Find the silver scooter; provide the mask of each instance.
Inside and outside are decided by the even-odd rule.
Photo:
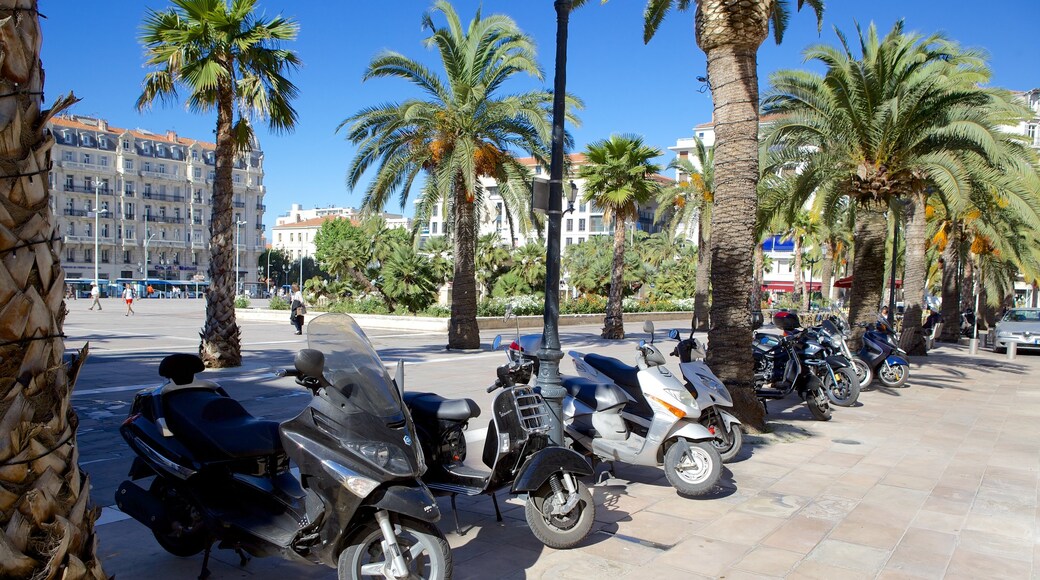
[[[562,377],[562,386],[567,392],[563,402],[564,427],[575,448],[603,461],[618,461],[635,465],[663,466],[669,483],[683,495],[696,496],[706,494],[715,487],[720,477],[722,460],[713,443],[715,436],[698,421],[702,411],[682,380],[666,368],[664,355],[653,343],[653,323],[648,321],[643,329],[651,334],[651,343],[639,342],[636,368],[615,359],[570,352],[580,376]],[[600,363],[593,366],[588,361],[590,357]]]

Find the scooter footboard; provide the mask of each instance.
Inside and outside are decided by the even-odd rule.
[[[520,468],[511,488],[511,493],[525,493],[535,491],[542,487],[552,474],[563,471],[582,476],[592,475],[593,471],[588,462],[579,454],[572,450],[561,447],[547,447],[531,455]]]

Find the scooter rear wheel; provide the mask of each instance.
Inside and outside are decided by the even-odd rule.
[[[860,383],[860,388],[866,388],[873,382],[874,378],[873,370],[868,363],[858,356],[854,356],[851,360],[855,373]]]
[[[683,446],[673,442],[666,452],[664,458],[664,467],[667,480],[681,494],[687,496],[698,496],[710,492],[715,486],[720,478],[722,461],[719,453],[711,442],[707,441],[687,442],[689,453],[684,453]]]
[[[171,554],[181,557],[190,557],[202,552],[213,542],[207,531],[198,509],[180,494],[176,487],[168,484],[158,476],[151,484],[149,491],[162,501],[166,509],[168,528],[161,530],[151,529],[156,540],[162,548]]]
[[[595,515],[595,505],[591,493],[584,483],[576,479],[578,502],[568,514],[552,515],[552,510],[558,503],[549,481],[536,491],[530,494],[525,505],[525,514],[526,520],[534,536],[546,546],[556,549],[568,549],[576,546],[587,537],[594,523]],[[555,473],[552,477],[558,477]]]
[[[441,532],[431,524],[402,516],[392,517],[395,536],[408,565],[409,578],[428,580],[447,580],[452,577],[453,567],[452,555],[446,540]],[[378,524],[374,521],[364,527],[361,532],[354,536],[354,541],[339,554],[337,565],[337,580],[351,580],[367,576],[384,577],[384,572],[388,572],[391,563],[383,549],[384,537]]]
[[[728,443],[716,432],[716,437],[712,440],[712,444],[718,452],[722,463],[728,463],[734,459],[739,453],[742,447],[743,439],[743,433],[740,425],[734,425],[727,435],[729,439]],[[705,426],[709,428],[713,427],[717,430],[725,429],[724,425],[715,424],[714,418],[711,423]]]

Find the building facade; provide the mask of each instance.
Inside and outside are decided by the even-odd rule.
[[[313,257],[316,250],[314,239],[324,222],[335,219],[346,219],[356,222],[364,216],[361,211],[351,207],[334,207],[305,209],[299,204],[292,204],[289,211],[278,216],[272,231],[271,248],[285,252],[291,258],[297,260],[303,257]],[[399,214],[382,213],[381,216],[385,221],[388,228],[411,228],[411,220]]]
[[[123,129],[110,126],[104,119],[80,116],[63,116],[52,119],[47,127],[55,137],[54,166],[50,173],[51,201],[65,245],[63,267],[68,278],[94,279],[95,260],[101,280],[156,278],[181,281],[202,281],[208,278],[212,189],[215,170],[215,144],[182,137],[171,131],[160,134],[141,129]],[[263,153],[257,148],[236,158],[233,170],[234,195],[233,204],[240,282],[256,281],[257,260],[264,247],[264,216]]]

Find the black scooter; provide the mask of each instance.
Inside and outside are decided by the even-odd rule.
[[[204,368],[198,356],[182,354],[165,357],[158,370],[169,382],[137,394],[120,432],[136,454],[128,479],[120,485],[115,496],[119,509],[149,527],[162,548],[182,558],[205,551],[201,578],[208,576],[208,562],[212,545],[236,550],[244,566],[249,555],[278,557],[336,567],[339,580],[360,577],[449,579],[452,574],[452,556],[442,533],[433,524],[441,515],[431,492],[418,478],[426,468],[417,446],[414,427],[398,391],[362,330],[348,315],[328,314],[313,318],[308,327],[309,347],[297,353],[294,370],[285,372],[314,394],[301,414],[283,423],[256,419],[215,383],[194,378]],[[290,458],[300,470],[299,479],[290,472]],[[134,481],[152,478],[146,489]]]
[[[473,468],[464,463],[467,451],[465,433],[469,421],[480,415],[480,409],[472,399],[446,399],[433,393],[405,392],[404,399],[415,419],[421,446],[430,466],[422,480],[433,490],[450,495],[457,530],[461,536],[455,500],[458,494],[469,496],[486,494],[491,496],[498,521],[502,520],[495,492],[508,488],[511,494],[528,493],[525,509],[526,520],[536,538],[547,546],[558,549],[571,548],[580,543],[590,532],[595,519],[595,505],[587,486],[577,478],[594,473],[583,457],[572,450],[552,445],[548,437],[550,413],[542,397],[534,388],[522,383],[530,379],[532,362],[515,360],[497,369],[497,379],[487,392],[501,389],[492,403],[492,413],[481,458],[490,471]],[[492,347],[497,351],[501,340],[499,336]]]

